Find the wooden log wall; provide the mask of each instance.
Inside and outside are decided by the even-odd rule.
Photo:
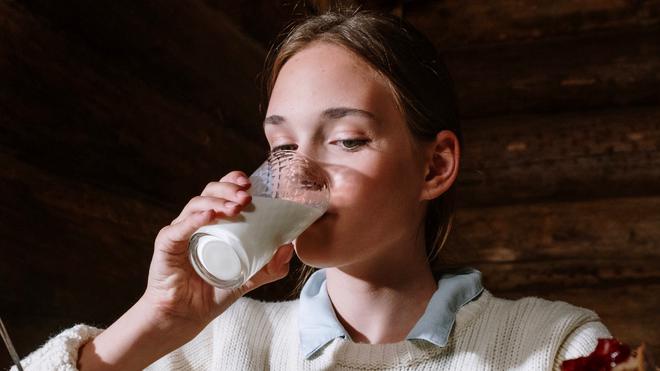
[[[234,168],[250,170],[262,159],[265,145],[258,123],[256,77],[261,68],[267,46],[300,9],[296,2],[261,0],[247,2],[205,1],[179,2],[87,1],[0,1],[0,193],[0,236],[4,239],[0,261],[0,315],[5,320],[20,352],[24,356],[53,334],[78,322],[107,326],[133,303],[143,290],[154,237],[206,183]],[[644,340],[660,355],[660,165],[660,1],[593,0],[589,1],[366,1],[364,6],[399,13],[428,35],[445,55],[459,92],[465,144],[459,181],[459,208],[456,224],[443,255],[444,264],[468,264],[483,270],[486,286],[498,296],[513,298],[531,295],[569,302],[596,310],[616,337],[635,345]],[[254,293],[259,298],[282,299],[294,278]],[[0,350],[0,367],[10,364],[7,355]]]

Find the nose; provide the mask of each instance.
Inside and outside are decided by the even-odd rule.
[[[295,151],[300,154],[315,162],[320,163],[320,160],[318,150],[311,145],[307,144],[297,144],[296,147]]]
[[[312,144],[302,143],[298,143],[295,152],[300,154],[304,156],[317,165],[319,169],[325,177],[329,189],[332,189],[333,178],[331,169],[332,167],[326,160],[323,155],[322,151],[323,150]]]

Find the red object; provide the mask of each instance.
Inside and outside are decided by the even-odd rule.
[[[615,339],[598,339],[598,343],[595,350],[589,356],[563,361],[561,368],[562,371],[609,371],[617,365],[627,360],[631,353],[631,348]]]

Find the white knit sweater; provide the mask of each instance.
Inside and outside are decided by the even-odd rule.
[[[558,370],[562,360],[589,354],[595,347],[597,337],[612,337],[594,312],[562,302],[528,298],[512,301],[493,297],[487,290],[479,298],[460,309],[447,346],[441,348],[421,340],[406,341],[390,344],[359,344],[340,338],[335,339],[312,359],[306,361],[300,353],[297,320],[298,301],[267,303],[245,298],[241,299],[210,324],[191,341],[152,364],[147,370],[425,370]],[[74,370],[80,345],[102,331],[86,325],[77,325],[59,334],[22,361],[27,370]]]

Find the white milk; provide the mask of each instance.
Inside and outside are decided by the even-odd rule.
[[[321,209],[285,200],[254,196],[252,200],[252,204],[245,207],[239,215],[228,219],[217,220],[215,224],[205,226],[196,231],[192,239],[198,236],[196,254],[202,266],[218,280],[227,282],[229,286],[240,286],[237,282],[243,283],[264,266],[271,258],[278,247],[292,241],[324,213]],[[202,274],[203,278],[210,280]]]

